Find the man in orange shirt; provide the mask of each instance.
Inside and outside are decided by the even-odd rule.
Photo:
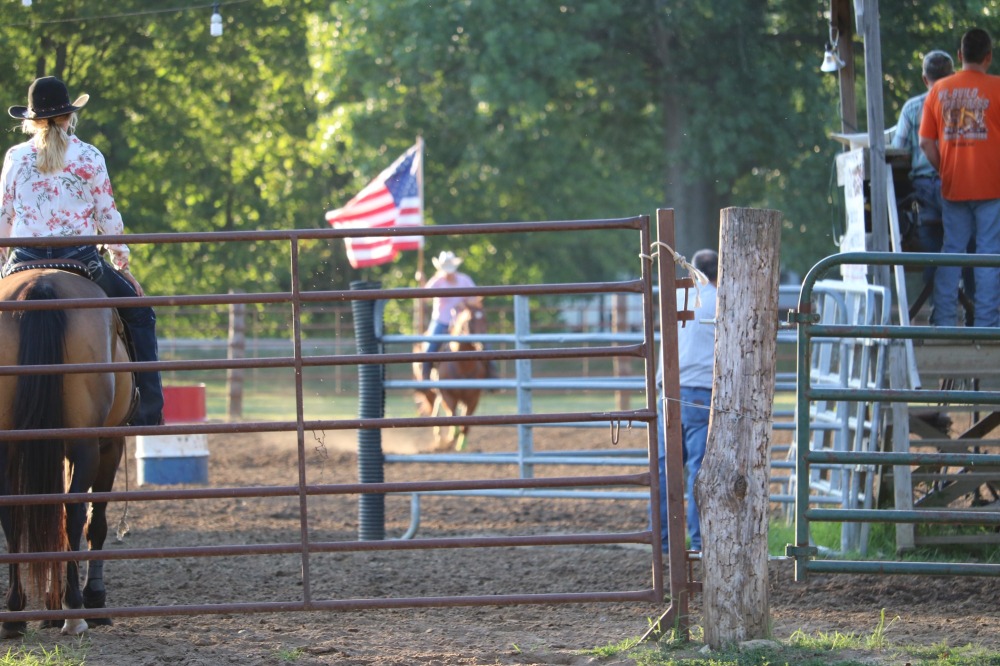
[[[992,61],[992,39],[985,30],[974,28],[963,35],[958,56],[962,64],[960,71],[935,83],[925,101],[920,129],[920,146],[930,162],[940,173],[942,183],[944,239],[941,251],[945,253],[965,253],[970,240],[975,239],[977,253],[1000,254],[1000,77],[986,74]],[[1000,268],[975,268],[975,326],[1000,326]],[[935,276],[932,326],[955,326],[957,319],[957,295],[961,269],[955,266],[939,266]]]

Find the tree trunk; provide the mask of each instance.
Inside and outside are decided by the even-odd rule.
[[[776,211],[730,208],[722,210],[712,411],[706,453],[695,487],[702,528],[704,580],[703,591],[705,641],[712,649],[769,635],[768,570],[769,459],[774,388],[781,215]]]
[[[719,228],[711,222],[715,219],[716,211],[723,207],[725,200],[714,192],[714,182],[698,179],[693,182],[685,182],[690,176],[689,170],[678,164],[670,168],[671,176],[666,189],[666,201],[675,203],[676,219],[677,251],[688,258],[702,248],[719,248]]]
[[[668,158],[663,178],[664,205],[675,210],[675,250],[688,258],[702,248],[718,248],[718,229],[712,222],[716,212],[727,202],[717,192],[717,182],[713,179],[695,175],[682,157],[690,148],[687,144],[688,98],[680,91],[684,88],[678,78],[673,53],[677,47],[671,34],[672,30],[663,20],[661,13],[655,11],[652,26],[652,52],[656,54],[657,66],[661,71],[662,80],[659,85],[663,128],[663,151]]]
[[[245,325],[245,317],[246,305],[242,303],[234,303],[229,305],[229,322],[227,356],[229,360],[244,359],[246,352]],[[228,368],[227,373],[228,401],[228,419],[232,421],[241,420],[243,415],[244,377],[244,370],[240,368]],[[230,289],[229,294],[242,293],[244,291]]]

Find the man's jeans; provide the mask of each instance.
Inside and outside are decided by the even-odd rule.
[[[13,247],[3,272],[6,276],[13,264],[40,259],[71,259],[82,262],[89,270],[91,279],[111,297],[133,297],[138,296],[131,284],[122,275],[103,259],[94,246],[73,246],[69,247]],[[147,306],[117,308],[135,351],[137,362],[157,361],[158,357],[157,341],[155,329],[156,319],[153,309]],[[137,411],[132,420],[132,425],[158,425],[162,420],[163,396],[159,371],[135,373],[140,399]]]
[[[688,534],[691,539],[691,550],[698,550],[702,548],[698,510],[694,497],[694,484],[705,454],[707,439],[711,400],[711,388],[680,387],[683,451],[686,482],[686,521]],[[662,400],[658,400],[658,451],[660,498],[661,542],[663,551],[667,553],[669,546],[667,519],[665,425]]]
[[[1000,254],[1000,199],[977,201],[954,201],[944,200],[944,237],[941,253],[965,254],[971,240],[976,242],[976,252],[980,254]],[[1000,268],[988,267],[978,267],[974,269],[975,286],[975,326],[996,327],[1000,321]],[[931,317],[932,326],[957,326],[957,299],[961,268],[956,266],[939,266],[936,272],[934,288],[934,307]]]

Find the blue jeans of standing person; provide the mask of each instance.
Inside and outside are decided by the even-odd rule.
[[[67,247],[13,247],[3,272],[6,276],[13,264],[40,259],[70,259],[82,262],[88,268],[91,280],[100,286],[109,297],[136,297],[137,293],[129,281],[103,259],[95,246],[71,246]],[[156,318],[153,309],[149,306],[116,308],[125,326],[134,349],[137,363],[159,360],[155,328]],[[159,371],[135,372],[137,387],[140,395],[138,408],[131,422],[132,425],[159,425],[162,421],[163,397]]]
[[[451,325],[434,319],[428,328],[425,334],[429,336],[436,335],[444,335],[448,333]],[[424,352],[438,352],[444,343],[443,341],[427,341]],[[425,360],[422,364],[422,380],[429,380],[430,374],[433,363]]]
[[[912,180],[915,197],[917,201],[918,221],[915,233],[917,244],[916,251],[933,253],[942,252],[943,236],[943,199],[941,195],[941,181],[939,177],[919,177]],[[961,278],[965,294],[969,299],[974,299],[974,276],[972,267],[967,267],[962,270]],[[924,269],[923,278],[925,283],[930,283],[935,275],[936,267],[930,266]],[[976,248],[974,238],[967,247],[968,253],[975,253]]]
[[[683,454],[685,473],[686,522],[692,550],[701,550],[700,520],[694,496],[694,483],[701,466],[706,449],[711,400],[711,388],[680,387]],[[658,451],[660,502],[661,543],[664,553],[669,551],[669,543],[667,521],[668,517],[666,483],[665,424],[662,400],[658,400]]]
[[[912,180],[914,195],[917,202],[917,225],[915,231],[917,243],[917,250],[921,252],[940,252],[943,240],[942,214],[943,202],[941,194],[941,182],[939,177],[919,177]],[[929,266],[924,270],[923,277],[925,283],[930,283],[935,273],[935,266]]]
[[[699,513],[694,494],[694,485],[702,464],[706,449],[712,392],[710,388],[682,387],[680,389],[681,402],[681,419],[685,458],[687,531],[690,537],[692,550],[702,550]]]
[[[954,201],[944,200],[944,237],[941,252],[959,254],[966,253],[970,241],[976,241],[976,252],[983,254],[1000,254],[1000,199],[975,201]],[[974,268],[975,288],[974,305],[975,309],[975,327],[996,327],[1000,322],[1000,268],[988,267]],[[936,272],[934,290],[934,307],[931,317],[931,324],[938,326],[955,326],[957,319],[957,297],[961,268],[956,266],[939,266]]]
[[[912,180],[914,195],[917,201],[918,218],[920,226],[930,226],[929,223],[940,223],[943,218],[943,199],[941,193],[941,181],[939,177],[917,177]],[[940,241],[938,237],[935,247],[940,247]],[[937,251],[937,249],[928,249],[927,251]]]

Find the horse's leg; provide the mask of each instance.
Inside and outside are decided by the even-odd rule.
[[[456,451],[461,451],[465,448],[466,442],[466,437],[468,429],[467,425],[462,425],[460,426],[453,426],[452,431],[452,438],[455,443],[454,447]],[[461,416],[465,416],[469,414],[464,402],[456,404],[456,413],[460,413]]]
[[[124,438],[101,440],[101,454],[98,472],[93,485],[93,492],[110,492],[113,488],[116,473],[124,451]],[[86,584],[83,591],[83,603],[85,608],[91,609],[106,608],[106,590],[103,579],[103,560],[92,559],[89,563]],[[91,510],[91,515],[86,534],[91,553],[102,550],[106,539],[108,530],[106,502],[93,502]],[[106,617],[86,619],[89,626],[104,626],[113,624],[111,619]]]
[[[26,597],[20,579],[20,569],[18,563],[10,563],[9,568],[9,586],[6,598],[6,608],[10,611],[22,611],[26,605]],[[5,536],[8,554],[18,552],[17,544],[13,540],[12,512],[10,506],[2,506],[0,510],[0,522]],[[28,623],[21,621],[17,622],[5,621],[0,626],[0,638],[5,639],[22,637],[26,632]],[[7,444],[3,442],[0,446],[0,495],[7,496],[11,493],[7,480]]]
[[[92,486],[96,477],[100,455],[98,440],[82,440],[73,441],[69,446],[69,456],[71,463],[72,477],[68,493],[84,495]],[[80,552],[87,515],[87,504],[83,502],[66,503],[66,532],[70,552]],[[69,560],[67,566],[62,601],[62,608],[68,610],[75,610],[83,608],[83,597],[80,584],[79,560]],[[62,625],[61,634],[75,636],[84,633],[88,628],[87,621],[81,618],[65,619]]]
[[[434,442],[434,450],[442,450],[448,447],[448,443],[443,441],[442,432],[440,425],[435,425],[433,428]],[[436,418],[440,413],[442,408],[445,404],[442,393],[443,392],[437,391],[432,411],[431,416]]]
[[[9,566],[9,586],[6,598],[6,608],[10,611],[22,611],[26,605],[26,596],[21,585],[19,565],[12,562]],[[6,537],[7,549],[9,553],[17,553],[17,546],[11,539],[12,531],[12,514],[9,506],[0,508],[0,522]],[[23,621],[4,621],[0,627],[0,638],[4,639],[21,637],[26,633],[27,623]],[[2,495],[8,495],[5,487]],[[7,486],[4,480],[3,485]],[[4,451],[3,458],[6,457]]]
[[[477,389],[470,389],[463,394],[464,416],[470,416],[474,414],[481,396],[481,390]],[[460,451],[463,450],[467,442],[467,438],[469,430],[469,424],[463,424],[460,428],[460,432],[456,446],[456,450]]]
[[[449,417],[457,415],[459,402],[457,391],[443,391],[441,395],[443,406]],[[457,430],[456,426],[453,425],[448,427],[448,438],[442,443],[442,447],[449,448],[455,446]]]
[[[9,587],[6,599],[6,608],[10,611],[19,611],[24,610],[26,603],[26,596],[21,585],[19,567],[15,562],[9,565]],[[22,637],[27,632],[27,623],[23,621],[4,621],[0,627],[0,638],[5,639]],[[9,518],[4,518],[6,532]],[[17,552],[9,550],[12,545],[8,539],[8,552]],[[2,513],[9,517],[9,511],[5,510]]]

